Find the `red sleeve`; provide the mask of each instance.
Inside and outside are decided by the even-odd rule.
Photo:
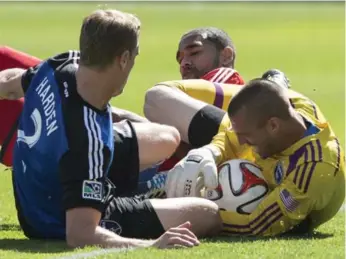
[[[243,79],[238,72],[235,72],[225,83],[229,84],[244,85],[245,83]]]
[[[17,100],[0,100],[0,146],[3,144],[11,129],[14,124],[19,116],[23,108],[24,102],[24,98]],[[31,67],[35,66],[41,62],[41,60],[37,58],[16,50],[9,47],[4,46],[0,46],[0,71],[11,68],[18,68],[27,69]],[[8,166],[12,166],[12,156],[16,138],[16,131],[10,141],[6,149],[3,159],[2,163]]]
[[[0,71],[11,68],[20,68],[27,69],[36,65],[40,63],[42,61],[41,60],[35,57],[20,51],[11,48],[6,46],[1,46],[0,49]]]

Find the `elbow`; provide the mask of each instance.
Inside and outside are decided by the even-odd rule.
[[[77,229],[72,227],[72,228],[66,230],[66,241],[67,245],[71,248],[82,248],[88,245],[94,245],[92,241],[93,241],[92,238],[94,235],[88,231],[90,233],[86,233],[85,229],[82,230],[84,231],[81,231]]]
[[[68,247],[73,248],[83,247],[86,245],[83,245],[81,241],[78,239],[77,235],[72,235],[74,234],[67,233],[66,236],[66,242],[68,246]]]
[[[163,96],[165,96],[168,87],[163,85],[157,85],[147,90],[145,95],[144,110],[143,110],[145,117],[149,120],[153,122],[159,122],[160,118],[159,119],[160,114],[159,111],[162,104]]]
[[[82,248],[86,246],[87,245],[85,241],[83,240],[82,239],[80,235],[78,235],[78,232],[71,230],[66,232],[66,241],[67,245],[71,248]]]

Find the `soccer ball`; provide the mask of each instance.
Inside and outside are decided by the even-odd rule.
[[[221,210],[232,211],[242,214],[250,214],[267,195],[269,189],[265,180],[259,167],[249,161],[240,159],[233,160],[230,160],[224,163],[219,166],[219,187],[214,190],[206,190],[204,193],[204,197],[215,202]]]

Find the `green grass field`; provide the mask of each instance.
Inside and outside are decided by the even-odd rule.
[[[291,80],[292,87],[312,98],[320,107],[330,121],[341,142],[345,141],[344,129],[345,121],[345,66],[344,3],[189,3],[107,3],[108,7],[136,13],[142,19],[141,51],[123,96],[112,101],[114,105],[141,113],[145,90],[160,81],[179,78],[178,67],[175,61],[175,52],[181,34],[196,26],[216,26],[224,29],[232,36],[237,48],[237,58],[236,67],[246,80],[256,77],[269,68],[275,67],[284,70]],[[98,3],[18,3],[2,2],[0,6],[0,45],[8,45],[41,58],[44,58],[69,49],[78,49],[78,37],[81,19],[98,6]],[[211,258],[223,259],[232,258],[345,258],[344,223],[344,210],[332,220],[318,229],[316,234],[311,238],[274,239],[260,240],[239,238],[207,240],[199,247],[191,250],[169,251],[147,250],[104,255],[93,255],[87,258]],[[88,248],[78,251],[69,251],[63,243],[26,240],[17,223],[12,192],[10,171],[0,170],[0,200],[0,258],[60,258],[84,258],[88,256],[68,257],[83,252],[95,250],[95,248]]]

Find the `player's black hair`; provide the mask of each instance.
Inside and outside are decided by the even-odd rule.
[[[233,58],[231,66],[234,67],[235,58],[236,56],[236,52],[235,47],[233,41],[229,35],[224,30],[214,27],[200,27],[191,30],[185,33],[181,38],[182,39],[189,36],[198,35],[202,35],[204,39],[210,42],[215,46],[217,50],[221,50],[227,47],[231,48],[233,52]]]
[[[238,111],[244,107],[247,109],[246,113],[253,118],[257,118],[259,123],[263,122],[267,119],[274,117],[285,119],[289,119],[289,112],[288,108],[290,104],[288,98],[286,97],[285,90],[276,83],[272,81],[265,79],[257,78],[250,81],[243,87],[237,93],[230,102],[228,109],[228,113],[229,117],[234,116]]]

